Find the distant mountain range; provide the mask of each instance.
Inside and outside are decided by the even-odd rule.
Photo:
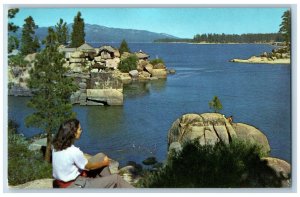
[[[144,30],[125,29],[117,28],[113,28],[97,25],[85,24],[85,39],[87,43],[100,42],[120,42],[124,39],[128,42],[153,42],[154,40],[161,39],[167,39],[165,38],[173,39],[177,39],[178,37],[162,33],[157,33]],[[43,40],[46,36],[48,31],[48,27],[41,27],[35,30],[35,34],[38,36],[39,40]],[[21,35],[22,29],[21,26],[16,33],[15,33],[18,38],[21,39]],[[69,34],[71,34],[72,30],[72,24],[68,24]]]

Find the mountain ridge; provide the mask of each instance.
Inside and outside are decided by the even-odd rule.
[[[147,30],[127,29],[111,27],[101,26],[103,25],[91,24],[85,24],[85,39],[87,43],[100,42],[120,42],[124,39],[128,42],[154,42],[154,40],[168,38],[178,38],[178,37],[164,33],[160,33],[152,32]],[[35,30],[35,35],[40,39],[38,40],[43,40],[46,36],[48,32],[48,27],[40,27]],[[20,27],[16,33],[13,33],[20,39],[21,39],[22,31],[22,27]],[[68,26],[69,34],[70,35],[72,31],[72,23],[71,23],[66,26]]]

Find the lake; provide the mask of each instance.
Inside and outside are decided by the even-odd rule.
[[[73,106],[83,129],[82,138],[75,143],[86,153],[93,154],[100,152],[104,152],[114,159],[119,161],[122,167],[129,161],[140,163],[148,157],[155,156],[158,161],[165,161],[167,152],[167,134],[173,122],[182,115],[188,113],[202,113],[211,111],[208,104],[214,95],[218,96],[224,106],[221,112],[227,116],[233,115],[235,122],[240,122],[252,125],[261,130],[268,138],[271,148],[271,155],[291,162],[291,65],[253,64],[232,63],[228,61],[234,58],[247,58],[265,51],[270,52],[274,46],[258,44],[220,44],[216,45],[210,44],[204,45],[181,43],[127,43],[132,52],[142,50],[147,53],[153,58],[162,58],[169,69],[173,67],[176,71],[176,75],[168,75],[167,80],[161,80],[128,84],[124,86],[124,106]],[[24,118],[33,111],[25,106],[29,98],[21,97],[8,97],[8,117],[17,121],[20,125],[20,130],[27,138],[38,133],[38,129],[24,127]],[[108,43],[117,48],[120,43]],[[95,48],[101,45],[95,43]]]

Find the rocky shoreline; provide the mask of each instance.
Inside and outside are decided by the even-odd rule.
[[[230,62],[241,63],[246,63],[263,64],[290,64],[290,58],[280,59],[274,59],[263,57],[252,56],[251,58],[247,59],[234,59],[230,60]]]
[[[282,47],[274,49],[273,49],[271,53],[264,52],[258,56],[253,56],[247,59],[233,59],[229,61],[231,62],[240,63],[244,63],[263,64],[289,64],[291,63],[291,59],[290,52],[287,47]]]
[[[149,55],[141,51],[132,53],[125,52],[120,54],[119,50],[110,46],[101,46],[98,48],[94,48],[86,43],[77,48],[66,48],[65,46],[61,46],[57,49],[65,54],[65,64],[62,66],[69,68],[69,72],[64,74],[68,77],[73,77],[79,88],[80,89],[73,93],[70,99],[72,104],[87,105],[123,105],[123,84],[129,83],[132,81],[139,81],[163,79],[167,78],[167,75],[176,73],[174,69],[168,70],[164,63],[152,63],[149,59]],[[9,64],[8,75],[9,82],[8,87],[8,96],[32,96],[32,92],[27,85],[27,81],[30,77],[29,70],[33,68],[36,55],[36,53],[27,55],[24,59],[27,63],[27,67],[20,67],[19,65]],[[120,62],[132,55],[135,55],[138,59],[136,68],[127,72],[121,72],[118,67]]]

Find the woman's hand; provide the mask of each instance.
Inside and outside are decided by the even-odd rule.
[[[103,161],[103,165],[106,166],[108,166],[110,163],[110,159],[106,156],[105,156]]]
[[[85,167],[86,170],[93,170],[104,167],[108,166],[110,164],[110,160],[106,155],[103,160],[104,161],[92,162],[88,162]]]

